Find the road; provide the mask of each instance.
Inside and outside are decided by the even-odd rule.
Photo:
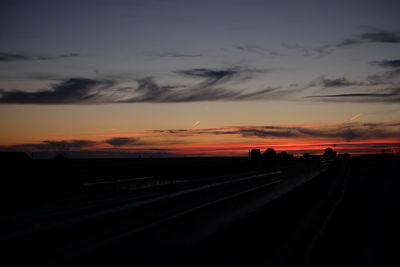
[[[398,215],[400,208],[399,158],[386,159],[370,157],[359,157],[335,166],[327,172],[306,184],[287,194],[221,232],[214,239],[204,243],[202,247],[197,250],[208,257],[203,257],[195,266],[331,266],[399,266],[398,249],[399,232],[398,227],[400,221]]]
[[[25,264],[41,266],[46,265],[57,265],[84,258],[103,250],[108,250],[115,245],[119,246],[127,240],[134,240],[132,247],[140,247],[142,252],[144,242],[140,236],[156,236],[160,242],[152,242],[151,246],[168,247],[182,247],[195,244],[215,233],[220,228],[248,214],[318,174],[320,170],[315,170],[305,174],[299,179],[283,179],[282,171],[277,170],[266,172],[256,172],[218,177],[145,189],[122,195],[104,195],[83,201],[82,199],[62,206],[26,212],[2,221],[2,229],[8,230],[1,234],[1,239],[8,264],[18,266]],[[167,225],[172,225],[174,229],[166,231],[159,231]]]
[[[295,266],[379,266],[365,264],[371,261],[379,262],[384,254],[374,255],[371,251],[380,251],[377,241],[382,240],[381,235],[382,224],[393,224],[389,218],[395,202],[397,180],[393,179],[393,169],[386,170],[387,179],[380,180],[375,201],[368,201],[372,208],[365,208],[362,201],[355,201],[354,195],[364,198],[375,192],[371,177],[372,171],[358,185],[362,163],[356,160],[335,161],[329,168],[321,168],[287,174],[284,170],[250,172],[142,189],[122,194],[103,194],[88,199],[83,198],[57,206],[26,212],[2,221],[1,249],[7,266],[68,266],[80,264],[102,266]],[[348,242],[359,249],[358,253],[350,253],[352,260],[347,262],[347,254],[336,246],[351,248],[351,246],[341,245],[337,237],[347,240],[354,229],[352,224],[340,235],[349,214],[349,206],[371,219],[366,221],[358,219],[357,223],[367,230],[359,234],[367,242]],[[333,265],[326,263],[326,258],[335,258]],[[331,254],[335,251],[341,251],[340,256]],[[378,166],[370,165],[373,171]]]

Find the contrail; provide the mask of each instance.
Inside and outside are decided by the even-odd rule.
[[[356,114],[349,118],[346,122],[347,124],[347,122],[351,122],[357,119],[363,115],[363,113],[360,113]]]
[[[191,128],[194,128],[200,124],[200,121],[196,121],[192,126]]]

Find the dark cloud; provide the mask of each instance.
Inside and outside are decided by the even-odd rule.
[[[398,85],[398,81],[400,77],[400,59],[395,59],[397,60],[384,60],[371,62],[370,64],[379,66],[383,68],[387,68],[392,70],[385,71],[385,72],[367,76],[367,80],[370,84],[374,85],[396,83],[396,81]]]
[[[60,59],[62,58],[77,57],[81,55],[77,53],[71,53],[54,56],[36,56],[24,54],[10,53],[6,53],[2,52],[4,53],[0,53],[0,62],[10,62],[14,61],[31,60],[47,60]]]
[[[386,60],[375,63],[384,66],[393,66],[394,69],[373,75],[367,76],[365,81],[350,81],[346,77],[330,78],[322,76],[304,86],[296,86],[288,89],[272,88],[267,88],[259,90],[250,90],[233,88],[256,73],[262,72],[258,70],[237,67],[222,69],[215,69],[199,68],[177,71],[176,73],[189,77],[203,79],[193,85],[159,85],[152,76],[136,80],[138,86],[132,87],[126,86],[122,87],[112,80],[97,80],[81,78],[75,78],[67,79],[53,85],[50,89],[31,92],[19,90],[0,90],[0,103],[23,104],[90,104],[113,103],[169,103],[211,101],[233,101],[287,99],[314,87],[318,87],[321,89],[330,88],[338,93],[314,95],[305,98],[321,101],[340,102],[399,102],[399,84],[397,80],[400,76],[400,68],[396,68],[399,60]],[[363,86],[365,91],[343,92],[342,87]],[[375,89],[380,84],[384,89]]]
[[[0,53],[0,62],[8,62],[22,60],[28,60],[29,58],[28,56],[20,54],[6,53]]]
[[[371,29],[367,32],[363,33],[359,35],[355,38],[347,39],[340,43],[335,46],[339,47],[350,46],[359,44],[368,43],[400,43],[400,34],[392,32],[375,29]]]
[[[191,53],[187,53],[169,52],[164,52],[159,54],[160,57],[177,58],[184,58],[199,57],[203,55],[199,54]]]
[[[42,145],[47,146],[51,148],[58,148],[73,149],[77,149],[94,146],[95,145],[98,143],[93,141],[87,140],[72,140],[70,141],[44,141]]]
[[[153,77],[148,77],[136,80],[138,84],[137,88],[132,88],[128,94],[135,95],[115,102],[126,103],[153,102],[157,103],[180,102],[209,101],[226,100],[239,100],[252,99],[258,96],[268,94],[272,89],[261,90],[261,91],[245,93],[237,90],[230,90],[223,88],[216,88],[217,85],[222,86],[232,80],[238,80],[248,78],[250,74],[256,71],[239,68],[232,68],[219,70],[215,70],[203,68],[178,71],[178,73],[186,76],[205,79],[205,80],[194,86],[173,86],[169,85],[165,86],[161,86],[155,81]]]
[[[288,127],[276,127],[273,131],[268,127],[267,129],[263,128],[257,128],[253,129],[249,128],[245,129],[240,129],[239,132],[242,136],[247,137],[254,137],[269,138],[273,137],[286,138],[306,138],[310,137],[329,138],[343,137],[343,134],[337,134],[337,129],[334,131],[323,129],[314,128]],[[349,135],[347,133],[346,137],[347,139]]]
[[[358,35],[353,38],[348,38],[336,44],[327,44],[314,47],[306,47],[297,43],[293,44],[281,42],[281,46],[287,49],[291,50],[296,51],[300,54],[306,57],[320,58],[328,55],[334,52],[337,48],[357,45],[367,43],[400,43],[400,34],[398,33],[387,31],[372,28],[368,28],[364,33]],[[236,46],[237,49],[244,51],[247,49],[245,46]]]
[[[130,98],[118,101],[126,103],[149,102],[163,103],[174,102],[216,101],[229,100],[229,101],[250,100],[254,100],[262,98],[266,98],[277,89],[273,88],[269,88],[257,91],[247,92],[243,90],[227,89],[227,83],[234,80],[238,82],[249,78],[252,73],[261,71],[238,68],[234,68],[219,70],[201,68],[179,71],[177,73],[187,76],[197,78],[202,78],[205,80],[191,87],[173,86],[161,86],[156,83],[153,77],[147,77],[142,79],[138,79],[138,88],[132,89],[132,93],[136,96]]]
[[[203,78],[206,80],[199,85],[202,87],[209,87],[217,85],[228,82],[234,79],[239,79],[241,80],[249,78],[251,73],[258,72],[258,71],[236,67],[234,68],[230,68],[218,70],[209,69],[205,68],[200,68],[178,71],[177,73],[192,77],[199,78]]]
[[[324,125],[312,127],[284,126],[258,126],[236,127],[230,127],[203,129],[188,129],[166,130],[160,130],[159,132],[167,135],[178,136],[216,135],[239,135],[245,137],[274,138],[287,138],[291,139],[302,138],[342,139],[348,141],[360,139],[387,138],[396,138],[400,137],[399,129],[400,125],[399,123],[374,123],[370,124],[352,123],[346,123],[332,126],[329,125],[325,126]]]
[[[342,47],[347,46],[359,44],[364,42],[360,41],[362,40],[346,39],[343,41],[336,45],[339,47]]]
[[[301,92],[310,89],[314,88],[314,93],[318,92],[322,92],[325,94],[326,89],[329,89],[329,91],[340,91],[344,89],[349,90],[353,88],[345,88],[348,87],[352,87],[367,86],[371,85],[367,82],[361,81],[351,81],[345,77],[332,78],[328,78],[327,79],[325,75],[321,75],[323,76],[318,77],[307,84],[303,86],[298,85],[298,84],[293,86],[298,88],[293,90],[293,93],[297,92]]]
[[[275,137],[292,138],[299,137],[299,133],[294,129],[279,129],[271,131],[272,130],[258,129],[241,129],[237,132],[240,134],[244,137],[259,137],[264,138],[271,137]]]
[[[331,44],[330,46],[329,44],[325,45],[321,45],[316,47],[306,47],[299,44],[291,44],[283,42],[281,42],[281,46],[287,49],[296,51],[302,55],[302,56],[309,57],[320,58],[328,55],[334,51],[334,49]]]
[[[367,81],[372,85],[380,85],[389,84],[397,82],[400,77],[400,68],[392,70],[377,74],[369,75],[366,78]]]
[[[306,97],[306,98],[320,101],[333,102],[347,102],[351,103],[362,102],[367,103],[369,102],[396,103],[400,102],[400,85],[399,81],[400,75],[400,68],[397,68],[397,64],[400,64],[400,60],[384,60],[370,63],[373,64],[393,69],[372,75],[367,76],[364,81],[349,81],[346,77],[341,77],[334,79],[328,79],[322,76],[309,83],[304,89],[308,89],[314,87],[328,88],[335,93],[327,94],[321,90],[320,90],[318,95],[314,90],[314,94]],[[349,86],[353,86],[353,90],[349,91]]]
[[[103,88],[107,88],[114,84],[110,81],[101,81],[83,78],[70,78],[72,79],[65,80],[60,83],[53,85],[51,90],[42,90],[34,92],[29,92],[17,90],[9,91],[0,91],[0,103],[19,104],[68,104],[95,103],[100,101],[99,91]]]
[[[156,83],[153,77],[147,77],[140,79],[136,79],[137,87],[124,87],[118,88],[113,80],[98,80],[82,78],[73,78],[62,81],[53,85],[50,89],[31,92],[19,90],[5,90],[0,89],[0,103],[17,104],[90,104],[113,103],[138,103],[143,102],[164,103],[206,101],[220,101],[227,100],[232,101],[265,99],[269,98],[276,98],[276,88],[268,88],[256,91],[250,91],[234,89],[228,89],[227,82],[232,81],[239,82],[249,78],[252,73],[261,71],[254,70],[235,68],[223,70],[199,69],[193,69],[177,72],[183,75],[193,77],[202,78],[206,80],[192,86],[172,85],[168,85],[162,86]]]
[[[263,54],[262,50],[257,46],[243,45],[234,45],[234,49],[235,48],[241,51],[247,52],[251,52],[259,54]]]
[[[173,90],[173,88],[169,87],[164,87],[160,86],[155,82],[153,77],[145,77],[147,78],[139,79],[137,80],[138,86],[135,90],[134,88],[134,93],[140,94],[138,95],[140,96],[136,96],[125,101],[126,102],[163,102],[164,99],[168,96],[169,92]]]
[[[388,94],[370,93],[351,93],[347,94],[340,94],[328,95],[310,96],[311,97],[328,97],[326,98],[335,97],[369,97],[388,96],[392,96],[395,94]]]
[[[144,143],[142,142],[141,142],[139,138],[118,137],[117,137],[113,138],[112,138],[105,141],[106,143],[116,147],[127,146],[137,145],[141,145]]]
[[[400,35],[397,33],[390,32],[386,31],[376,31],[374,32],[368,32],[361,34],[360,39],[364,40],[368,42],[373,42],[392,43],[400,43]]]
[[[371,64],[381,66],[379,67],[390,68],[400,68],[400,59],[395,59],[397,60],[386,60],[371,62]]]
[[[30,143],[5,146],[0,146],[0,151],[35,151],[58,152],[88,151],[93,148],[97,151],[103,150],[106,151],[110,151],[110,148],[104,148],[103,145],[109,145],[113,146],[112,151],[117,150],[121,151],[125,147],[129,147],[130,151],[134,151],[132,149],[152,151],[162,151],[162,148],[156,148],[153,146],[159,146],[183,144],[187,144],[187,141],[167,138],[165,139],[149,139],[143,142],[140,138],[132,137],[115,137],[109,139],[97,141],[87,140],[48,140],[38,143]]]
[[[342,77],[341,78],[333,79],[322,79],[322,85],[325,87],[339,87],[348,86],[359,85],[359,83],[351,82],[346,78]]]
[[[273,94],[276,92],[277,88],[266,88],[268,89],[260,90],[255,92],[249,93],[241,93],[238,95],[233,99],[231,100],[251,100],[270,99],[274,99],[279,94]]]
[[[359,92],[313,95],[305,98],[321,101],[342,102],[399,102],[399,84],[395,81],[400,75],[400,69],[395,69],[379,74],[368,76],[365,82],[358,82],[350,81],[344,77],[329,79],[322,76],[311,82],[306,86],[288,89],[268,88],[257,90],[235,89],[230,87],[236,86],[241,81],[248,78],[254,72],[260,71],[235,68],[226,70],[192,69],[178,72],[186,76],[205,79],[194,85],[159,85],[152,76],[136,80],[137,87],[119,87],[117,83],[111,80],[98,80],[83,78],[73,78],[61,81],[52,85],[50,89],[31,92],[19,90],[8,90],[0,89],[0,103],[15,104],[91,104],[114,103],[169,103],[211,101],[233,101],[286,99],[299,93],[316,86],[333,89],[351,86],[365,86],[365,92]],[[376,85],[384,85],[386,89],[375,89]]]
[[[376,90],[375,92],[357,93],[334,94],[326,95],[322,95],[308,96],[308,98],[314,98],[325,101],[336,102],[350,102],[354,103],[361,102],[372,102],[395,103],[400,103],[400,88],[388,88],[381,90]]]
[[[391,122],[387,123],[359,123],[360,126],[365,127],[400,127],[400,122],[394,122],[390,123]]]
[[[148,132],[156,133],[160,133],[164,135],[183,136],[204,135],[222,135],[239,134],[238,130],[234,127],[233,129],[227,128],[215,128],[195,129],[179,129],[155,130],[151,130]]]
[[[96,145],[97,142],[89,140],[74,140],[64,141],[66,140],[58,141],[51,141],[47,140],[40,143],[33,143],[21,144],[9,146],[2,146],[0,149],[8,151],[12,150],[13,151],[17,150],[18,151],[67,151],[71,149],[79,149],[88,148]]]
[[[39,56],[33,57],[33,59],[42,60],[49,60],[65,58],[76,57],[82,56],[80,54],[76,53],[67,53],[69,54],[65,54],[54,56]]]
[[[184,88],[165,86],[160,86],[155,82],[153,78],[149,77],[144,79],[138,80],[139,86],[134,92],[134,93],[139,95],[132,98],[120,101],[121,102],[129,103],[146,102],[166,103],[181,102],[211,101],[228,100],[232,101],[245,100],[253,100],[267,97],[268,94],[272,93],[276,89],[270,88],[258,91],[246,93],[242,91],[234,90],[230,90],[223,88],[202,87]]]
[[[261,46],[252,44],[247,44],[245,45],[234,45],[233,47],[238,50],[244,52],[252,53],[260,55],[279,56],[285,56],[285,55],[281,53],[276,51],[272,51]]]
[[[153,139],[147,138],[145,141],[139,138],[135,137],[115,137],[103,141],[99,143],[107,144],[111,145],[115,147],[122,147],[129,146],[127,147],[142,146],[151,146],[168,145],[183,144],[187,143],[187,142],[183,140],[159,139]]]

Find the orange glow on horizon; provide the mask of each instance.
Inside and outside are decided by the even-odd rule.
[[[331,147],[340,153],[360,154],[371,153],[393,150],[398,151],[400,141],[400,137],[397,133],[400,123],[383,123],[374,128],[369,128],[371,124],[362,124],[350,122],[338,124],[322,124],[318,123],[277,125],[267,126],[236,126],[212,128],[168,129],[140,131],[114,132],[109,132],[59,135],[37,141],[27,143],[3,145],[3,149],[34,152],[42,150],[57,151],[56,146],[50,146],[63,141],[70,151],[91,151],[138,152],[149,153],[161,151],[175,155],[246,156],[249,149],[259,149],[263,151],[268,148],[274,148],[277,152],[284,151],[294,154],[310,153],[321,154],[325,148]],[[128,141],[122,144],[114,143],[114,138]],[[377,133],[386,138],[371,138]],[[362,115],[356,114],[351,118],[356,118]],[[352,138],[352,141],[345,140],[348,136]],[[349,128],[349,135],[346,133]],[[369,134],[372,130],[373,135]]]

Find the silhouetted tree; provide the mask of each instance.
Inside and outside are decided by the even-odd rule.
[[[293,159],[293,155],[288,154],[286,151],[284,151],[280,152],[277,156],[277,159],[280,160],[288,160]]]
[[[335,158],[336,156],[336,151],[335,151],[331,148],[326,148],[324,152],[323,157],[328,158]]]
[[[250,153],[250,157],[253,158],[259,158],[261,154],[260,149],[251,149]]]
[[[309,159],[310,157],[309,153],[304,153],[303,156],[304,159]]]
[[[279,153],[278,152],[277,159],[282,160],[287,159],[288,155],[286,151],[283,151]]]
[[[269,148],[264,152],[263,157],[266,159],[271,160],[276,158],[276,152],[273,148]]]

